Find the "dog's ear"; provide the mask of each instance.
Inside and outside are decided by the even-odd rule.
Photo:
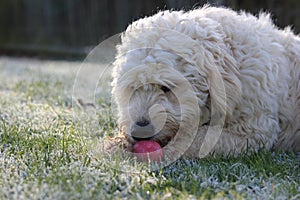
[[[197,32],[198,36],[192,38],[198,42],[197,48],[195,47],[194,52],[200,54],[195,57],[199,70],[203,71],[206,74],[207,82],[209,86],[209,90],[211,102],[211,106],[214,106],[216,112],[223,115],[227,117],[231,116],[235,106],[240,99],[241,93],[242,85],[238,77],[239,73],[236,59],[234,58],[233,53],[231,49],[230,40],[225,34],[221,25],[214,21],[210,19],[203,19],[202,23],[200,19],[197,24],[201,29],[206,31],[203,36],[203,32]]]
[[[219,114],[225,114],[226,117],[230,117],[236,105],[240,99],[241,93],[242,85],[238,77],[239,71],[238,73],[237,65],[236,61],[232,55],[230,48],[228,48],[224,42],[211,39],[203,42],[204,48],[204,66],[202,66],[206,69],[207,81],[209,86],[209,90],[211,101],[211,106],[215,106],[216,110]]]
[[[170,38],[175,36],[183,38],[182,39],[177,42],[174,42],[170,48],[184,58],[184,60],[193,66],[197,66],[197,70],[193,75],[198,83],[204,81],[197,78],[205,76],[205,81],[208,86],[210,97],[211,109],[215,109],[214,113],[222,116],[231,117],[235,106],[240,99],[242,85],[238,77],[239,73],[236,59],[234,57],[230,43],[230,38],[226,36],[222,27],[219,23],[209,18],[202,17],[195,20],[184,20],[180,22],[177,28],[179,32],[174,32]],[[191,67],[189,71],[193,71]]]

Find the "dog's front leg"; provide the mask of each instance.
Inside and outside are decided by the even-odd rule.
[[[199,129],[195,138],[193,142],[185,153],[184,155],[187,157],[198,158],[203,158],[215,154],[219,155],[226,156],[230,155],[235,156],[243,152],[249,153],[254,151],[254,152],[263,147],[267,148],[271,148],[272,145],[263,143],[263,138],[259,139],[254,137],[247,137],[247,135],[243,135],[236,133],[232,130],[227,128],[222,128],[215,126],[203,126],[199,128]]]

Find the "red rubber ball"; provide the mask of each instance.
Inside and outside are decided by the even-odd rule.
[[[133,151],[139,160],[147,162],[150,158],[150,161],[160,161],[163,155],[161,147],[158,143],[154,141],[144,140],[143,141],[139,141],[133,145]]]

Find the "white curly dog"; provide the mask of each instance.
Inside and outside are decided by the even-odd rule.
[[[116,139],[116,143],[122,142],[123,146],[129,150],[138,140],[151,140],[156,141],[164,148],[164,153],[170,156],[177,154],[192,157],[202,157],[213,153],[221,155],[237,155],[243,152],[253,152],[262,148],[289,151],[300,151],[300,38],[292,33],[290,29],[279,30],[272,22],[268,14],[262,14],[258,17],[242,12],[238,13],[229,9],[205,6],[188,12],[178,11],[163,11],[152,16],[141,19],[132,23],[122,35],[121,42],[117,47],[117,55],[114,64],[112,94],[117,105],[120,131],[121,136]]]

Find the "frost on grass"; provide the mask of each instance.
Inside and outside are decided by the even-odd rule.
[[[164,168],[153,172],[148,170],[147,166],[129,158],[109,156],[98,150],[105,141],[105,136],[112,136],[117,133],[116,117],[107,91],[91,88],[95,98],[91,105],[84,97],[80,100],[72,98],[74,80],[79,63],[20,59],[0,58],[0,94],[0,199],[202,199],[218,199],[222,198],[235,199],[300,199],[300,154],[294,154],[262,152],[251,156],[242,155],[237,158],[212,158],[200,160],[180,160]],[[77,91],[85,92],[90,91],[88,87]],[[85,73],[81,79],[86,79]]]

